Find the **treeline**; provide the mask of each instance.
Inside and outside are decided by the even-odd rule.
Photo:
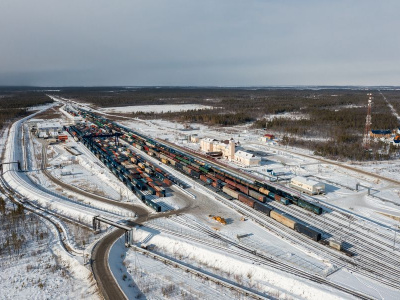
[[[2,128],[6,122],[10,120],[18,117],[22,117],[27,115],[27,108],[33,106],[54,102],[42,92],[30,91],[12,91],[0,90],[0,128]]]
[[[226,126],[231,126],[243,123],[254,121],[254,118],[250,114],[243,112],[239,112],[227,113],[222,111],[221,109],[215,108],[216,109],[194,110],[190,110],[183,112],[166,112],[161,114],[152,112],[136,112],[132,113],[132,117],[136,117],[148,119],[159,119],[161,118],[180,122],[199,123],[211,125]]]
[[[282,143],[285,145],[295,147],[305,148],[313,150],[314,154],[322,156],[326,158],[342,160],[364,161],[375,160],[389,160],[398,150],[397,148],[390,145],[379,142],[372,141],[371,146],[371,151],[366,151],[362,146],[362,137],[350,136],[350,140],[345,140],[341,142],[333,139],[326,141],[304,140],[293,137],[284,136]]]
[[[334,158],[348,158],[358,160],[373,159],[385,156],[380,150],[381,145],[375,145],[372,152],[364,151],[361,146],[367,112],[368,90],[328,89],[313,90],[309,89],[278,89],[210,88],[202,89],[180,88],[137,88],[133,89],[109,88],[85,89],[64,90],[60,92],[61,96],[95,104],[102,107],[131,105],[190,104],[203,104],[213,108],[202,110],[191,110],[183,112],[165,112],[161,113],[135,112],[130,116],[146,119],[164,119],[181,122],[198,123],[217,126],[232,126],[252,122],[252,127],[258,129],[264,129],[269,133],[287,136],[290,140],[290,144],[311,149],[322,156]],[[374,95],[372,114],[372,129],[394,129],[399,126],[398,121],[378,91],[371,91]],[[392,99],[391,103],[400,113],[400,91],[385,91],[385,96]]]

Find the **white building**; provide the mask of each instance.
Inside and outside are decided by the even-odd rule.
[[[253,154],[243,151],[240,150],[236,152],[234,156],[234,161],[244,166],[256,166],[260,165],[261,159],[260,157],[257,157]]]
[[[37,125],[37,130],[40,134],[40,132],[44,132],[48,133],[61,131],[63,127],[59,122],[38,122]]]
[[[207,152],[213,152],[214,144],[214,143],[218,141],[215,139],[209,138],[205,138],[200,141],[200,147],[202,151]]]
[[[325,192],[325,184],[320,182],[315,181],[304,177],[299,176],[291,179],[290,184],[290,186],[302,192],[304,192],[311,195],[320,194],[324,194]]]
[[[219,141],[215,139],[207,138],[205,138],[200,141],[200,147],[202,151],[207,152],[220,152],[222,153],[222,157],[227,159],[229,160],[233,160],[235,155],[235,142],[231,139],[232,140],[223,141]]]

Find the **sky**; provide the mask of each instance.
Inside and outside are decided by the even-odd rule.
[[[340,0],[196,0],[107,0],[71,0],[65,1],[43,0],[0,0],[0,85],[65,86],[262,86],[289,85],[400,85],[400,39],[398,35],[400,28],[400,1]]]

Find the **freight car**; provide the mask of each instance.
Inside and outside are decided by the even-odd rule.
[[[247,205],[251,207],[252,209],[254,206],[254,204],[256,201],[252,199],[251,198],[246,196],[241,193],[238,193],[238,200]]]
[[[268,216],[270,216],[270,212],[274,209],[273,208],[265,205],[258,202],[256,202],[255,201],[253,209],[254,208],[256,210],[264,213]]]
[[[152,208],[157,212],[161,212],[161,206],[157,203],[156,203],[153,201],[149,199],[146,199],[145,201],[146,205],[150,206]]]
[[[296,222],[294,228],[296,231],[305,235],[312,239],[312,240],[317,241],[321,240],[321,233],[313,229],[308,226],[304,225],[300,223]]]
[[[335,249],[339,251],[342,251],[342,243],[338,241],[332,240],[331,241],[330,239],[329,244],[330,247]]]
[[[123,133],[125,138],[129,137],[138,149],[145,149],[150,155],[154,155],[165,163],[169,163],[177,169],[197,179],[201,176],[201,180],[214,187],[224,189],[221,183],[215,179],[227,182],[240,191],[235,191],[226,186],[224,192],[236,199],[239,199],[239,194],[243,202],[247,199],[247,204],[254,207],[254,199],[262,202],[266,202],[267,198],[282,202],[283,204],[287,205],[291,202],[307,210],[312,211],[317,214],[322,214],[322,208],[316,205],[298,197],[297,196],[266,183],[262,183],[257,181],[251,181],[246,178],[214,165],[210,166],[200,159],[187,154],[162,144],[116,123],[108,121],[104,118],[98,118],[95,114],[91,113],[92,117],[100,122],[100,126],[109,128],[109,129]],[[207,175],[211,172],[215,176],[209,177]],[[211,181],[204,178],[204,175],[211,179]]]
[[[273,210],[270,213],[270,217],[280,223],[292,229],[296,228],[295,227],[296,222],[288,215],[284,213],[278,213],[277,211]]]
[[[307,201],[302,199],[298,199],[297,205],[305,209],[313,212],[318,215],[322,214],[322,209],[321,207]]]
[[[225,185],[222,189],[223,192],[236,199],[238,199],[239,195],[239,193],[231,189],[226,186]]]

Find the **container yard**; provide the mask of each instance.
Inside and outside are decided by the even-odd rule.
[[[1,1],[0,8],[1,31],[0,77],[0,299],[177,300],[356,300],[400,300],[400,85],[399,42],[396,34],[400,26],[399,1],[310,1],[180,1],[121,1],[117,3],[93,1],[35,1]]]
[[[166,195],[162,185],[165,180],[171,185],[171,176],[153,165],[126,147],[118,144],[118,138],[134,148],[147,154],[172,167],[183,174],[188,176],[204,186],[228,199],[235,199],[254,209],[266,214],[267,216],[291,229],[301,233],[313,240],[320,242],[322,235],[317,229],[313,229],[304,221],[296,222],[296,218],[287,213],[283,215],[274,208],[265,203],[276,201],[286,206],[295,205],[306,211],[319,215],[323,213],[323,208],[297,195],[294,190],[283,189],[271,183],[261,182],[250,176],[237,175],[233,172],[213,164],[200,156],[194,156],[180,151],[97,115],[81,108],[79,112],[83,118],[87,118],[94,125],[71,126],[67,128],[68,132],[78,140],[82,141],[98,158],[103,161],[117,177],[132,190],[138,198],[157,212],[162,211],[160,206],[145,195],[155,195],[160,198]],[[101,138],[108,135],[112,136],[101,142]],[[351,256],[351,251],[345,253]],[[321,244],[326,245],[322,239]],[[163,178],[163,182],[158,181]]]
[[[132,259],[132,251],[144,251],[149,256],[158,251],[172,258],[148,256],[168,264],[178,260],[185,264],[175,267],[183,274],[198,274],[195,268],[187,269],[187,265],[205,263],[206,279],[245,295],[250,290],[255,296],[268,294],[275,289],[263,284],[268,272],[277,277],[282,272],[286,275],[277,288],[297,295],[295,290],[289,287],[305,284],[309,288],[316,284],[336,289],[345,295],[364,297],[365,289],[355,290],[342,286],[343,278],[356,273],[388,295],[397,288],[396,266],[391,265],[393,244],[389,234],[329,203],[346,190],[350,198],[360,192],[350,190],[344,181],[338,182],[336,178],[321,178],[322,172],[310,174],[304,171],[322,167],[310,164],[284,152],[275,152],[248,143],[246,151],[262,158],[260,165],[244,167],[220,157],[188,147],[179,139],[172,142],[167,134],[165,139],[157,138],[169,130],[158,126],[154,133],[141,123],[137,127],[115,121],[103,114],[70,102],[62,107],[64,127],[58,130],[59,141],[55,142],[33,135],[28,138],[29,126],[25,132],[28,149],[26,156],[48,158],[37,162],[43,166],[43,173],[31,174],[33,182],[52,193],[60,198],[55,201],[44,197],[37,203],[57,214],[85,223],[100,233],[106,233],[103,222],[126,229],[125,235],[118,241],[130,248],[126,255]],[[224,277],[225,271],[247,279],[250,271],[260,286],[256,289],[237,283],[232,286]],[[113,248],[109,257],[121,257],[122,251]],[[377,250],[384,259],[379,262],[372,257]],[[361,192],[366,184],[362,182],[356,186]],[[20,163],[20,168],[30,168],[29,163]],[[82,206],[75,213],[71,206]],[[240,269],[232,269],[231,266],[242,265]],[[223,259],[219,254],[231,253]],[[318,287],[313,293],[322,293]],[[214,278],[209,274],[215,274],[219,279]],[[226,137],[218,140],[230,140]],[[126,225],[132,226],[132,231]]]

